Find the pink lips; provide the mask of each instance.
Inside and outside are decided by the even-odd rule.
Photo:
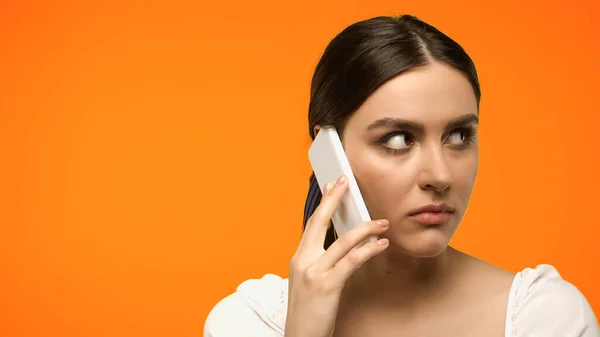
[[[428,225],[442,224],[446,222],[455,211],[454,209],[450,207],[445,204],[436,205],[428,205],[412,211],[408,215],[410,218],[420,223]]]

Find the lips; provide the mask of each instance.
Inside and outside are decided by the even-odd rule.
[[[433,205],[427,205],[418,209],[416,209],[408,213],[408,217],[420,223],[425,224],[431,225],[438,224],[443,224],[454,214],[455,210],[451,207],[445,204]]]

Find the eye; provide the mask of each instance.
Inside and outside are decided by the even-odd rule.
[[[462,130],[457,130],[450,134],[450,135],[448,138],[448,139],[452,145],[459,145],[467,138],[466,131]]]
[[[404,133],[396,132],[387,135],[377,142],[381,145],[386,149],[394,153],[403,151],[407,150],[412,146],[413,142],[409,134]]]
[[[472,128],[463,128],[454,130],[448,137],[447,140],[452,148],[458,149],[460,150],[467,149],[474,141],[475,130]]]

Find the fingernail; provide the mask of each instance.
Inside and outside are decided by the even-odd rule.
[[[331,188],[332,184],[331,181],[330,183],[327,183],[324,188],[323,194],[327,194]]]
[[[345,175],[343,175],[339,177],[337,181],[337,185],[338,184],[340,185],[344,183],[346,179]]]
[[[383,239],[380,239],[376,242],[380,245],[384,246],[388,244],[389,242],[389,240],[385,238],[381,238]]]
[[[375,222],[380,226],[384,228],[389,226],[389,221],[385,220],[379,220]]]

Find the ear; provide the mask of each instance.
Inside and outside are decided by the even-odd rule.
[[[315,136],[315,138],[318,133],[321,127],[321,126],[317,124],[317,125],[314,126],[313,131],[313,132]]]

